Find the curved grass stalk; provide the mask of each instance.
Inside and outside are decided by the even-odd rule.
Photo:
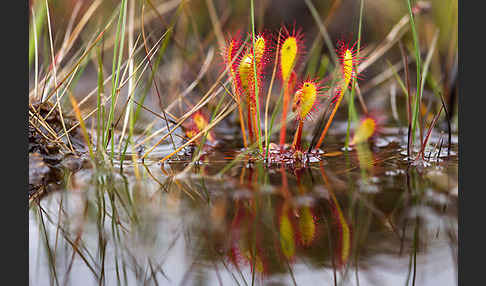
[[[315,149],[317,149],[321,146],[327,132],[332,122],[336,112],[344,96],[345,90],[346,92],[347,87],[345,88],[339,96],[338,100],[335,105],[334,109],[333,109],[331,114],[320,137],[318,142],[315,147]]]
[[[277,42],[277,46],[275,54],[274,66],[273,69],[270,84],[267,95],[265,111],[265,147],[266,145],[265,159],[267,158],[268,154],[269,141],[268,126],[268,112],[270,97],[272,92],[274,80],[275,78],[278,61],[278,58],[280,46],[281,28],[279,31]]]
[[[336,54],[335,50],[328,32],[327,31],[324,24],[321,19],[321,17],[315,7],[310,0],[305,0],[305,2],[309,9],[319,29],[319,31],[323,37],[330,53],[333,61],[336,66],[338,62],[338,58]]]
[[[57,87],[58,84],[57,79],[57,75],[56,62],[54,52],[52,35],[52,31],[50,17],[49,8],[47,0],[46,1],[46,8],[48,27],[50,44],[50,48],[52,60],[52,66],[54,82]],[[58,92],[56,92],[56,98],[59,114],[60,117],[63,130],[70,149],[73,153],[75,153],[69,136],[67,132],[66,126],[64,121],[62,109],[60,104],[60,100]]]
[[[113,57],[112,70],[112,74],[115,75],[112,79],[111,104],[106,127],[106,130],[104,130],[103,142],[102,146],[106,147],[109,142],[111,142],[111,146],[110,159],[113,160],[114,154],[114,134],[112,126],[112,122],[114,118],[115,104],[115,99],[119,97],[117,91],[120,83],[119,79],[121,66],[121,62],[123,54],[125,36],[126,16],[127,4],[126,0],[122,0],[120,5],[120,9],[117,26],[115,39],[115,43]]]
[[[232,107],[223,108],[223,109],[217,117],[205,128],[185,143],[168,155],[163,158],[158,162],[162,163],[169,159],[176,154],[181,150],[190,144],[210,130],[218,123],[227,116],[235,109],[237,108],[237,104],[236,103],[231,106]],[[143,155],[145,156],[149,153],[147,153]]]
[[[345,140],[345,148],[347,151],[349,147],[350,129],[351,121],[352,119],[355,123],[357,120],[357,113],[354,104],[354,98],[356,82],[356,79],[353,79],[352,83],[351,90],[350,98],[348,106],[348,118],[346,135]],[[364,1],[362,0],[360,2],[360,9],[359,24],[358,31],[357,54],[358,59],[359,57],[360,49],[361,45],[361,41],[362,21],[363,15]]]
[[[419,108],[421,99],[422,89],[420,88],[421,84],[421,62],[420,47],[418,38],[416,30],[414,18],[413,14],[410,0],[407,0],[407,5],[409,13],[410,24],[412,31],[416,61],[416,65],[417,81],[416,83],[417,87],[417,92],[414,105],[414,112],[412,118],[412,131],[411,129],[412,142],[414,141],[415,135],[415,131],[417,124],[419,112]]]
[[[261,129],[260,110],[259,95],[259,91],[257,73],[256,60],[253,60],[253,67],[255,96],[256,105],[257,125],[257,138],[259,150],[262,155],[263,153],[262,141],[261,134]],[[251,19],[252,33],[253,59],[256,59],[255,54],[255,35],[254,12],[254,2],[255,1],[251,0]]]

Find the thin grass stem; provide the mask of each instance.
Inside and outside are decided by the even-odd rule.
[[[411,0],[407,0],[407,5],[409,13],[410,24],[412,31],[416,61],[416,68],[417,78],[416,82],[417,90],[417,94],[415,98],[414,109],[412,120],[412,129],[411,131],[412,141],[414,141],[416,128],[418,119],[419,111],[420,104],[422,91],[420,87],[421,85],[421,62],[420,47],[418,38],[415,25],[414,16],[412,11]]]
[[[256,106],[257,124],[257,129],[256,127],[258,145],[260,153],[263,154],[262,140],[261,135],[261,126],[260,113],[259,90],[257,74],[255,51],[255,35],[254,6],[254,2],[255,1],[251,0],[251,25],[252,33],[253,59],[255,60],[252,60],[253,64],[254,84]]]
[[[348,118],[346,135],[345,140],[345,150],[349,150],[349,145],[350,131],[351,121],[356,122],[357,120],[357,114],[354,105],[354,96],[355,92],[356,78],[353,78],[351,87],[351,91],[350,98],[348,106]],[[358,30],[357,54],[356,57],[359,58],[359,56],[361,45],[361,40],[362,24],[364,5],[364,1],[362,0],[360,2],[360,10]]]

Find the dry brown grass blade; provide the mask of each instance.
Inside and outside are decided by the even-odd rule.
[[[196,154],[198,155],[191,159],[193,160],[182,170],[182,171],[177,174],[178,177],[184,176],[194,165],[200,158],[205,153],[201,152],[199,152]],[[222,83],[221,84],[227,93],[227,94],[231,94],[230,95],[237,105],[238,103],[237,98],[233,95],[231,93]],[[216,163],[218,162],[213,160],[213,161],[211,162]],[[223,164],[226,161],[222,161]],[[225,109],[227,106],[224,108]]]
[[[264,122],[265,128],[265,149],[268,149],[266,148],[270,142],[266,142],[269,140],[268,135],[268,113],[270,98],[272,91],[278,63],[278,58],[280,46],[280,41],[282,29],[281,27],[278,34],[277,45],[275,55],[273,71],[272,70],[272,75],[267,95],[265,110],[265,124]]]
[[[390,78],[396,73],[400,72],[404,67],[404,62],[401,60],[396,63],[379,74],[370,80],[361,88],[361,92],[364,93],[368,92],[368,91],[384,82]],[[410,63],[410,61],[407,62]]]
[[[29,119],[34,127],[36,127],[36,123],[38,123],[47,130],[48,133],[53,136],[53,139],[49,139],[50,141],[58,143],[63,143],[57,139],[56,139],[58,135],[57,134],[47,122],[38,113],[35,109],[36,108],[31,107],[29,111]],[[34,118],[36,119],[35,121],[30,118]],[[68,150],[67,146],[63,145],[67,148]]]
[[[191,5],[184,5],[187,1],[181,2],[177,10],[174,14],[173,17],[177,16],[183,10],[186,15],[190,19],[192,27],[194,31],[195,41],[198,45],[198,49],[197,53],[191,53],[188,58],[191,59],[188,61],[192,62],[195,60],[199,62],[199,58],[204,54],[203,49],[202,41],[199,36],[196,22],[194,21],[194,17],[191,12]],[[167,22],[158,11],[152,2],[152,0],[146,0],[146,2],[154,12],[160,21],[163,27],[167,28],[171,25],[167,23]],[[172,37],[171,41],[175,44],[175,46],[183,52],[183,54],[187,52],[187,46],[180,41],[182,40],[177,37]],[[195,75],[194,71],[191,68],[188,72]]]
[[[53,127],[50,127],[48,123],[43,121],[41,116],[37,115],[35,109],[31,108],[34,111],[29,110],[29,122],[30,124],[35,130],[38,134],[48,141],[60,145],[60,147],[67,151],[71,151],[70,150],[62,141],[56,140],[54,139],[58,136],[57,135],[52,128]],[[40,124],[49,134],[45,134],[36,124]],[[48,135],[52,135],[51,139]]]
[[[142,156],[142,160],[143,159],[149,154],[159,145],[171,134],[181,126],[183,122],[187,119],[198,110],[208,103],[211,99],[218,95],[221,89],[211,95],[210,96],[211,93],[217,85],[218,81],[213,86],[206,94],[191,110],[187,112],[180,118],[175,126],[156,143]],[[146,138],[146,139],[136,145],[135,144],[135,148],[148,141],[149,138]],[[153,138],[153,135],[151,135],[150,138]]]
[[[91,51],[94,46],[100,41],[104,34],[108,29],[113,21],[110,21],[106,26],[103,31],[102,30],[93,42],[86,50],[76,63],[75,63],[70,71],[66,73],[66,74],[62,80],[54,88],[43,102],[48,101],[57,91],[60,87],[77,69],[85,58]],[[44,82],[45,85],[45,83],[49,74],[47,74],[41,83]]]
[[[157,45],[154,45],[154,46],[141,62],[134,70],[131,74],[132,75],[137,73],[138,71],[143,65],[145,60],[147,60],[149,56],[150,56],[154,55],[157,51],[155,50]],[[97,86],[87,94],[77,105],[81,106],[88,101],[87,100],[97,93],[98,89],[98,86]],[[112,75],[111,73],[109,76],[107,76],[103,83],[103,87],[104,86],[111,81]],[[126,80],[122,81],[120,85],[120,90],[129,81],[131,77],[129,76]],[[133,56],[138,53],[142,48],[142,44],[135,49],[134,50]],[[121,68],[125,70],[128,62],[128,59],[126,62],[122,64]],[[160,38],[156,44],[158,44],[162,40],[165,34],[164,34],[161,39]],[[136,43],[138,43],[140,36],[137,39]],[[131,57],[128,58],[131,59]]]
[[[54,81],[54,82],[57,87],[57,73],[55,57],[53,45],[52,29],[51,25],[49,9],[48,1],[46,0],[46,7],[47,19],[49,35],[50,48],[52,60],[52,65]],[[60,99],[57,91],[56,93],[56,97],[59,115],[61,120],[61,124],[69,146],[70,149],[74,154],[75,152],[68,134],[67,133],[66,126],[64,121],[62,109],[60,103]]]
[[[220,75],[216,80],[216,81],[206,93],[193,108],[178,119],[177,118],[178,123],[165,135],[155,144],[148,150],[142,158],[143,159],[154,149],[167,138],[168,134],[172,134],[181,124],[195,112],[205,105],[223,89],[221,87],[215,94],[211,95],[214,90],[223,77],[225,76],[233,62],[236,61],[239,55],[243,50],[243,44],[240,49],[236,54],[234,59],[224,71]],[[208,51],[208,54],[195,81],[191,83],[177,99],[164,110],[168,113],[174,107],[176,103],[180,102],[180,100],[192,91],[207,71],[211,62],[212,58]],[[152,134],[133,147],[137,148],[165,130],[167,128],[162,128]]]
[[[148,62],[149,61],[145,62],[149,56],[150,57],[154,56],[157,50],[157,46],[159,42],[163,39],[163,35],[157,43],[136,68],[133,74],[129,75],[127,79],[121,83],[117,91],[115,92],[119,93],[119,92],[133,75],[136,74],[141,67],[144,66],[137,80],[138,83],[142,78],[143,74],[147,68],[148,66]],[[83,116],[83,120],[86,120],[95,113],[98,109],[98,107],[96,107],[85,116]],[[77,124],[73,125],[74,126],[67,131],[68,133],[78,126],[79,126],[79,121]],[[104,106],[108,102],[109,98],[104,98],[104,102],[100,105]],[[97,87],[88,95],[94,94],[95,91],[97,91],[98,87]],[[59,139],[62,138],[65,134],[63,134],[59,136],[55,139]],[[128,94],[133,94],[135,87],[134,89]],[[134,54],[130,56],[133,58]],[[140,49],[136,49],[136,51],[138,50]],[[105,83],[107,82],[105,79]],[[81,104],[77,105],[80,106]],[[136,83],[135,86],[137,85]]]
[[[209,68],[214,56],[214,49],[210,49],[208,52],[199,72],[195,80],[178,96],[176,100],[175,100],[165,108],[165,112],[170,112],[175,105],[177,104],[195,88],[209,69]]]
[[[98,109],[98,106],[91,111],[89,112],[84,116],[81,118],[84,120],[86,120],[94,114]],[[79,126],[79,122],[75,124],[72,127],[66,131],[69,133],[77,127]],[[101,106],[105,106],[107,102],[108,102],[110,98],[103,98],[103,103],[102,101]],[[65,134],[61,134],[55,139],[59,139],[65,136]],[[141,75],[137,81],[137,82],[141,80],[142,76]],[[129,94],[133,94],[134,89],[133,91]],[[147,66],[143,69],[145,70]]]
[[[358,67],[358,73],[361,73],[363,71],[384,55],[408,30],[410,26],[406,24],[408,24],[410,19],[408,13],[402,17],[393,27],[382,42],[375,48],[374,52],[369,55]]]
[[[162,127],[146,137],[141,141],[134,145],[134,148],[137,148],[144,144],[154,137],[169,129],[166,127]],[[134,141],[138,141],[143,137],[141,136]]]
[[[173,156],[181,150],[196,140],[204,134],[210,130],[218,123],[227,116],[235,109],[236,109],[237,105],[235,102],[231,107],[223,109],[220,114],[220,115],[215,118],[209,125],[188,141],[175,150],[170,154],[166,156],[162,159],[161,158],[160,163],[164,162]]]
[[[33,101],[37,101],[39,96],[38,91],[38,69],[39,55],[38,51],[37,34],[37,28],[35,18],[36,20],[35,11],[35,10],[32,6],[32,19],[34,38],[34,47],[35,51],[34,56],[35,54],[34,63],[34,94],[32,97]],[[29,105],[31,100],[29,93]]]
[[[135,22],[133,29],[136,30],[140,29],[142,25],[144,25],[148,23],[160,15],[163,15],[170,12],[171,11],[184,3],[187,0],[173,0],[171,1],[167,1],[162,3],[156,7],[157,12],[152,11],[148,12],[144,20],[144,23],[139,22]],[[112,47],[115,43],[115,37],[114,35],[106,41],[104,49],[106,50]],[[126,29],[125,34],[130,33],[131,33],[131,29]]]
[[[82,119],[85,120],[86,120],[94,114],[98,109],[98,106],[91,111],[86,114],[88,115],[83,116]],[[77,127],[78,127],[80,123],[79,122],[75,124],[69,129],[67,131],[68,134]],[[101,104],[101,106],[105,106],[106,104],[109,100],[109,98],[103,98],[104,101]],[[66,135],[64,134],[60,134],[56,139],[58,140]],[[141,78],[141,75],[138,80],[138,82]],[[133,91],[132,92],[133,94]]]
[[[134,44],[134,32],[133,25],[135,21],[135,11],[134,0],[128,2],[128,28],[130,31],[128,34],[128,53],[133,54],[135,50],[134,48],[137,44]],[[122,146],[123,138],[125,138],[125,134],[131,111],[132,113],[130,98],[127,98],[127,102],[124,109],[125,115],[123,124],[122,131],[118,146],[119,152],[122,153]],[[133,69],[134,61],[133,57],[128,60],[128,70],[129,74],[133,74]],[[132,90],[134,83],[133,77],[130,78],[128,85],[128,91]],[[146,49],[147,54],[149,49]]]
[[[229,69],[228,66],[220,75],[215,82],[206,93],[192,109],[187,112],[181,117],[179,119],[177,124],[166,134],[145,153],[142,157],[143,159],[167,138],[171,134],[180,126],[181,126],[184,121],[210,101],[213,98],[219,94],[223,90],[221,88],[213,94],[213,92],[216,88],[223,77],[225,76]],[[149,140],[147,138],[135,146],[135,148],[139,146]],[[151,138],[154,136],[148,136]]]
[[[339,61],[335,50],[333,45],[329,34],[326,28],[326,26],[320,18],[316,9],[311,0],[305,0],[305,2],[309,9],[318,27],[319,31],[325,42],[327,46],[332,59],[334,64],[337,65]]]
[[[78,119],[82,132],[83,137],[88,147],[89,151],[91,157],[94,158],[94,156],[88,131],[87,130],[84,120],[83,120],[76,100],[72,94],[71,95],[70,93],[69,98],[77,119]]]
[[[35,123],[31,118],[29,118],[29,122],[32,127],[37,131],[37,133],[43,137],[47,140],[51,142],[54,142],[53,138],[46,137],[48,136],[38,128]]]
[[[216,9],[214,5],[213,0],[206,0],[206,3],[208,10],[211,22],[213,26],[215,35],[217,40],[220,47],[223,47],[225,43],[223,34],[220,21],[219,20],[217,14]]]
[[[64,58],[64,57],[69,51],[85,25],[101,2],[100,0],[97,0],[90,6],[83,16],[79,21],[78,24],[72,32],[72,27],[79,11],[81,7],[81,2],[77,2],[69,21],[64,39],[61,47],[58,53],[55,58],[56,58],[56,64],[61,62]],[[34,96],[38,95],[35,91]],[[49,76],[47,74],[44,80]],[[37,40],[37,36],[33,39]],[[36,21],[33,21],[34,26]],[[36,32],[35,28],[33,32]],[[64,82],[65,79],[60,83]]]
[[[187,195],[193,200],[195,201],[195,197],[191,194],[191,192],[187,190],[184,186],[187,186],[179,181],[178,179],[174,179],[173,181],[180,189],[182,191]],[[187,187],[188,189],[192,191],[196,194],[202,199],[203,198],[199,192],[193,190],[189,187]]]
[[[98,87],[96,87],[91,91],[84,97],[78,102],[78,106],[80,106],[80,107],[90,99],[93,95],[97,93],[98,89]],[[111,81],[112,75],[109,75],[102,84],[104,86]],[[73,115],[73,111],[67,114]]]
[[[58,106],[58,100],[56,100],[56,101],[44,118],[48,118],[51,114],[51,113],[55,111]],[[63,98],[64,96],[68,90],[68,88],[65,88],[61,95],[57,96],[56,94],[56,99],[59,98],[59,103]],[[75,77],[72,75],[66,83],[66,87],[70,85],[71,84]],[[73,75],[76,73],[79,67],[78,65],[74,70],[73,73]],[[73,113],[69,114],[72,115],[72,114]]]
[[[69,33],[69,38],[66,38],[59,52],[59,57],[58,61],[61,62],[64,57],[69,51],[85,26],[88,21],[99,6],[102,2],[102,0],[95,0],[90,6],[83,15],[76,26],[72,33]],[[75,7],[80,7],[82,2],[77,2]],[[74,21],[76,13],[73,12],[72,21]],[[66,32],[66,37],[68,34]]]
[[[324,21],[324,25],[327,26],[328,26],[332,19],[335,14],[335,13],[341,5],[342,4],[342,0],[336,0],[334,1],[333,1],[332,5],[329,10],[329,13],[328,11],[327,16]]]
[[[323,131],[315,147],[315,149],[319,149],[322,144],[326,134],[332,122],[338,108],[344,96],[342,93],[339,97],[339,98],[335,104],[333,109],[327,121]]]
[[[358,97],[361,107],[366,115],[368,115],[368,110],[362,95],[362,92],[359,86],[358,82],[356,82],[355,85],[355,87]]]

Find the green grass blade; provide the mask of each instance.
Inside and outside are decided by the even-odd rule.
[[[29,34],[29,68],[31,65],[32,61],[35,54],[36,47],[35,46],[36,41],[38,41],[38,36],[42,32],[43,26],[45,22],[46,17],[45,6],[45,1],[35,1],[36,6],[32,8],[33,19],[31,23],[31,26]],[[37,9],[38,13],[34,13]]]
[[[416,59],[417,77],[417,84],[416,82],[417,90],[417,94],[415,98],[414,108],[413,106],[414,112],[412,118],[412,142],[414,141],[416,128],[418,119],[419,109],[421,98],[421,89],[419,88],[421,84],[421,61],[420,48],[417,34],[415,24],[413,13],[412,11],[411,0],[407,0],[407,4],[409,12],[410,22],[414,44],[415,55]]]
[[[350,129],[351,121],[356,122],[358,118],[354,103],[355,88],[356,82],[356,78],[354,78],[352,82],[352,84],[350,98],[348,106],[348,118],[346,135],[345,140],[345,148],[347,151],[349,147]],[[361,40],[362,24],[364,5],[364,1],[362,0],[360,2],[360,9],[359,24],[358,31],[357,54],[358,59],[359,57],[360,50],[361,44]]]
[[[126,16],[127,4],[126,0],[122,0],[120,7],[119,17],[118,20],[116,33],[112,67],[112,80],[111,103],[110,110],[106,127],[104,138],[103,146],[105,146],[108,141],[108,135],[111,135],[111,148],[110,157],[113,161],[114,153],[114,131],[111,126],[114,117],[115,103],[115,97],[117,93],[118,86],[121,67],[121,62],[123,54],[124,40],[125,36]]]
[[[257,78],[256,66],[256,62],[257,61],[253,60],[253,68],[255,87],[255,95],[257,114],[257,125],[258,123],[257,137],[258,145],[260,153],[263,154],[263,150],[261,134],[261,126],[260,111],[259,94],[259,90]],[[254,13],[254,2],[255,1],[251,0],[251,21],[252,37],[253,55],[253,59],[255,59],[255,34]]]
[[[315,7],[310,0],[305,0],[305,2],[318,26],[320,32],[324,39],[327,46],[332,59],[333,59],[334,64],[337,65],[338,61],[337,55],[328,32],[323,23],[320,16]]]

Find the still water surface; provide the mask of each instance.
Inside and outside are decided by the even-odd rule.
[[[239,152],[229,147],[209,150],[190,171],[182,172],[191,158],[182,156],[177,162],[159,164],[156,157],[139,164],[125,163],[123,173],[115,169],[99,168],[68,172],[58,190],[45,195],[38,203],[32,202],[29,211],[29,277],[31,285],[457,285],[457,208],[458,204],[457,173],[457,145],[453,145],[451,157],[447,158],[445,149],[437,157],[437,150],[431,149],[429,164],[407,164],[404,148],[390,137],[343,153],[341,144],[327,146],[322,161],[310,163],[305,166],[274,165],[269,168],[260,162],[249,162],[245,156],[233,161]]]

